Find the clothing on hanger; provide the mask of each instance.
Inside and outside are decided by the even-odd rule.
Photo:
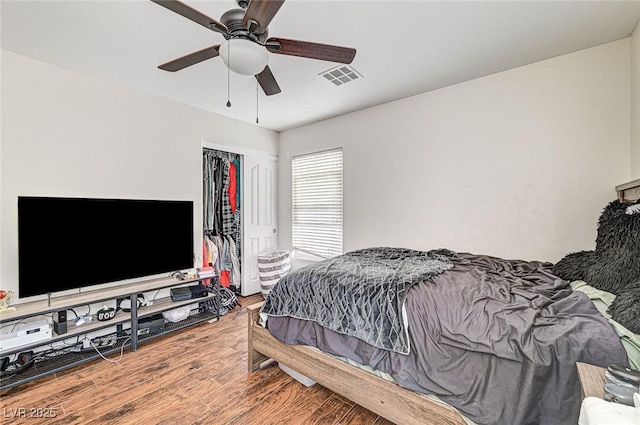
[[[241,177],[240,159],[236,157],[233,161],[235,167],[236,173],[236,208],[240,208],[241,204]]]
[[[228,192],[230,204],[231,212],[235,213],[237,206],[236,195],[237,197],[237,184],[236,180],[237,176],[236,170],[234,162],[229,162],[229,183]]]
[[[228,235],[229,251],[229,255],[232,263],[231,276],[232,285],[240,289],[241,283],[240,263],[238,257],[236,253],[236,246],[234,241],[232,237]]]

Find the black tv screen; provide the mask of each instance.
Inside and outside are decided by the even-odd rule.
[[[193,201],[183,201],[34,197],[18,197],[19,293],[20,298],[95,285],[161,274],[193,267]]]

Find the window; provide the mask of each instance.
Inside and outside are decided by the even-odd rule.
[[[293,247],[327,257],[334,256],[342,254],[343,220],[343,157],[342,148],[328,151],[321,152],[294,157],[292,163],[292,199]]]

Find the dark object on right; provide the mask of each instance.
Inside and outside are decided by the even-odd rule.
[[[616,295],[616,299],[608,310],[613,319],[635,333],[640,333],[640,213],[628,214],[627,209],[631,204],[616,200],[608,204],[603,211],[599,219],[595,251],[582,251],[569,254],[559,261],[553,268],[553,273],[566,281],[576,280],[582,280],[594,287]],[[640,204],[640,199],[635,203]]]

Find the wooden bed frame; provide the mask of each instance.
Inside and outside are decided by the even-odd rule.
[[[284,344],[275,338],[259,324],[259,312],[262,302],[248,307],[248,368],[250,373],[259,369],[261,364],[270,359],[277,361],[348,399],[397,424],[418,425],[464,425],[468,423],[456,409],[446,404],[399,386],[308,346]],[[640,198],[640,178],[616,187],[619,201],[634,202]]]
[[[458,411],[446,404],[412,391],[403,388],[394,383],[381,378],[308,346],[284,344],[272,336],[267,329],[259,325],[259,312],[262,302],[248,307],[248,368],[250,373],[258,370],[261,364],[270,359],[277,361],[344,397],[397,424],[410,425],[463,425],[467,424]]]
[[[633,202],[640,199],[640,178],[629,182],[615,187],[618,194],[618,200],[623,201],[629,202]]]

